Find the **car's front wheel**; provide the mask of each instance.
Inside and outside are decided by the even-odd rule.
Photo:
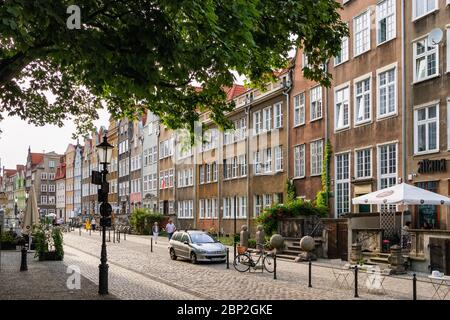
[[[190,259],[192,263],[192,264],[196,264],[197,262],[197,257],[195,253],[193,251],[190,255]]]
[[[175,255],[175,251],[172,247],[170,250],[170,257],[172,260],[176,260],[177,258],[176,253]]]

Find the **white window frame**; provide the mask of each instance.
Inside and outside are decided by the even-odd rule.
[[[354,120],[355,126],[366,124],[371,122],[372,120],[372,74],[370,73],[360,77],[359,77],[353,80],[354,86],[353,90],[354,94]],[[358,120],[359,109],[358,102],[358,97],[362,96],[362,98],[364,102],[364,97],[366,96],[369,95],[369,118],[365,118],[362,120]],[[357,91],[357,85],[364,82],[368,80],[369,82],[369,90],[365,91],[364,85],[362,93],[358,94]],[[364,115],[365,117],[365,112]]]
[[[447,37],[446,46],[446,72],[449,73],[450,73],[450,25],[447,25],[446,30]],[[447,4],[450,4],[450,0],[447,0]]]
[[[261,213],[263,209],[263,196],[261,195],[254,195],[254,216],[255,218],[259,216]],[[259,200],[261,201],[258,201]]]
[[[360,180],[369,179],[373,177],[373,151],[371,145],[370,147],[366,147],[357,149],[355,149],[354,154],[354,170],[355,180]],[[367,152],[365,151],[369,151],[369,161],[370,161],[369,165],[370,175],[366,175],[365,173],[366,159],[364,154],[363,158],[363,162],[362,167],[363,165],[363,170],[362,170],[364,174],[363,176],[358,176],[358,170],[359,160],[358,153],[363,152]]]
[[[371,50],[371,14],[370,8],[366,10],[357,16],[353,18],[353,57],[356,57],[361,55]],[[363,48],[361,52],[357,52],[357,48],[356,44],[358,37],[360,33],[362,37],[361,40],[364,44],[364,38],[367,37],[368,41],[368,48]],[[363,19],[361,23],[361,26],[364,22],[364,19],[368,19],[365,21],[367,25],[366,26],[362,26],[362,30],[357,30],[358,22],[357,24],[357,19]]]
[[[413,75],[414,83],[419,83],[439,76],[439,45],[434,45],[428,46],[428,37],[426,36],[421,38],[414,41],[413,44]],[[419,79],[417,69],[417,60],[424,58],[425,68],[425,77]],[[431,74],[428,74],[428,58],[435,53],[435,73]],[[418,43],[424,41],[424,46],[427,50],[423,53],[417,56],[417,47]],[[428,50],[428,47],[433,47],[433,50]]]
[[[417,155],[439,152],[439,132],[440,128],[439,123],[439,110],[440,106],[439,102],[429,104],[420,106],[414,108],[414,154]],[[425,139],[426,149],[422,151],[418,150],[418,125],[425,125]],[[436,123],[436,147],[433,149],[429,149],[429,125],[432,123]],[[429,119],[429,108],[434,107],[436,108],[436,117]],[[424,120],[418,120],[418,112],[425,109],[426,117]]]
[[[335,132],[347,129],[350,127],[351,114],[350,97],[350,83],[348,82],[339,86],[335,87],[334,92],[334,105],[335,119],[334,124]],[[338,127],[339,117],[337,116],[338,112],[338,104],[342,104],[344,115],[343,113],[344,120],[342,121],[345,121],[345,105],[347,102],[347,124],[344,123],[343,125]],[[338,101],[338,97],[341,92],[343,97],[342,101]],[[345,99],[345,96],[345,90],[347,90],[347,95]]]
[[[260,134],[263,130],[263,123],[261,110],[260,110],[253,113],[253,119],[254,135],[256,135]]]
[[[239,208],[238,213],[239,213],[238,217],[242,219],[247,217],[247,198],[246,196],[242,196],[238,198],[238,204]]]
[[[396,38],[396,26],[397,28],[396,21],[397,17],[396,16],[396,0],[384,0],[378,2],[376,8],[376,36],[377,46],[388,42]],[[380,26],[380,22],[385,19],[386,21],[386,40],[380,42],[380,33],[381,29]],[[391,30],[392,33],[390,37],[388,35],[389,31],[388,24],[389,19],[393,19],[393,30]],[[386,11],[391,7],[393,11],[389,13],[383,12],[381,10],[382,5],[386,6]],[[381,16],[381,14],[386,14],[386,16]]]
[[[279,172],[283,171],[283,150],[282,146],[275,146],[274,148],[274,152],[275,172]]]
[[[418,16],[416,11],[417,11],[416,1],[428,1],[426,0],[412,0],[412,21],[414,22],[438,10],[439,10],[438,4],[438,0],[434,0],[434,8],[430,10],[430,9],[423,14],[422,14],[419,16]]]
[[[341,39],[341,51],[340,51],[338,56],[334,57],[334,67],[338,66],[348,61],[349,59],[349,37],[346,36]],[[338,58],[340,58],[340,61],[338,61]]]
[[[396,140],[395,142],[391,142],[380,144],[377,145],[377,161],[378,183],[378,189],[381,189],[381,180],[384,179],[390,179],[395,178],[395,184],[398,180],[398,170],[399,166],[398,161],[398,143]],[[381,148],[391,146],[391,145],[395,145],[395,151],[396,157],[395,161],[396,165],[395,173],[389,173],[383,174],[381,171]],[[387,162],[389,163],[390,160],[389,155],[390,157],[389,152],[388,154],[388,158]]]
[[[305,106],[306,96],[305,92],[300,93],[294,97],[294,127],[300,126],[305,124],[305,118],[306,120],[305,113]]]
[[[311,141],[310,144],[310,176],[320,176],[322,172],[323,159],[324,145],[323,139],[318,139],[320,140]],[[321,149],[322,153],[320,158],[317,151],[320,144]],[[313,151],[313,146],[315,146],[316,155]],[[317,168],[313,167],[317,164]],[[316,170],[312,169],[317,169],[317,172]]]
[[[376,88],[377,104],[377,120],[380,120],[394,116],[398,115],[398,70],[397,63],[395,63],[379,69],[376,71],[377,76],[376,80],[377,84]],[[395,78],[393,84],[394,84],[394,111],[389,112],[387,104],[386,103],[386,114],[380,114],[380,104],[381,100],[380,93],[381,86],[380,85],[380,75],[388,72],[392,70],[394,70],[394,74]],[[392,83],[390,82],[382,86],[388,88]],[[388,89],[387,91],[387,102],[388,104],[389,99],[388,94]]]
[[[322,119],[323,115],[323,91],[321,86],[319,85],[314,87],[310,89],[310,122]],[[315,117],[312,116],[315,115]]]
[[[294,148],[294,178],[304,178],[306,174],[305,173],[306,165],[305,167],[306,159],[306,147],[305,143],[300,145],[296,145]]]
[[[344,214],[351,212],[351,179],[350,181],[351,173],[351,152],[342,152],[335,155],[335,206],[336,218]],[[347,205],[348,207],[346,211],[339,212],[339,200],[338,185],[344,185],[348,183],[348,195],[347,197],[348,201]],[[347,172],[344,172],[343,169],[341,175],[344,176],[340,178],[339,175],[338,158],[343,157],[348,156],[348,161]],[[347,177],[344,177],[346,173]]]
[[[283,127],[283,116],[282,103],[280,102],[275,104],[274,103],[273,109],[274,119],[274,123],[273,127],[274,129],[278,129]]]
[[[262,113],[263,117],[263,132],[271,131],[272,129],[272,111],[273,113],[272,106],[270,106],[268,107],[264,108]]]

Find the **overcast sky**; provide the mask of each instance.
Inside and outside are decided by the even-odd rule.
[[[49,125],[42,127],[38,127],[31,125],[17,117],[7,117],[5,114],[5,119],[0,122],[0,128],[3,132],[0,135],[0,162],[2,167],[9,168],[15,168],[16,164],[25,164],[29,145],[32,152],[49,152],[54,151],[60,154],[64,153],[68,144],[77,141],[72,139],[72,135],[75,131],[75,126],[72,121],[67,121],[64,127],[60,127]],[[104,110],[99,110],[99,120],[95,121],[97,128],[102,125],[108,127],[109,113]]]

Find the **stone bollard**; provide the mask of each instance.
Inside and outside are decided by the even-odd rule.
[[[402,248],[398,245],[393,245],[390,249],[390,254],[388,258],[390,272],[394,274],[402,274],[406,273],[405,264],[404,266],[405,260],[402,253]]]
[[[309,236],[305,236],[301,238],[300,243],[300,248],[302,251],[295,260],[296,262],[307,261],[313,260],[313,261],[317,260],[317,256],[312,252],[315,250],[315,240],[313,237]]]
[[[270,241],[271,246],[275,249],[275,253],[278,254],[282,253],[284,248],[284,237],[278,234],[275,234],[271,236]]]
[[[350,261],[354,263],[357,263],[361,261],[362,257],[362,247],[360,243],[353,243],[352,246],[350,256]]]

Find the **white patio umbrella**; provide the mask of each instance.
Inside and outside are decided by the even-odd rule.
[[[450,205],[450,198],[409,184],[401,183],[396,185],[361,196],[352,199],[352,204],[359,204],[390,205],[388,204],[397,205]],[[403,227],[403,211],[402,209],[401,224]]]
[[[26,234],[31,235],[33,225],[39,223],[39,213],[37,203],[36,195],[35,190],[33,185],[30,191],[28,200],[27,200],[25,212],[23,220],[22,233]]]

